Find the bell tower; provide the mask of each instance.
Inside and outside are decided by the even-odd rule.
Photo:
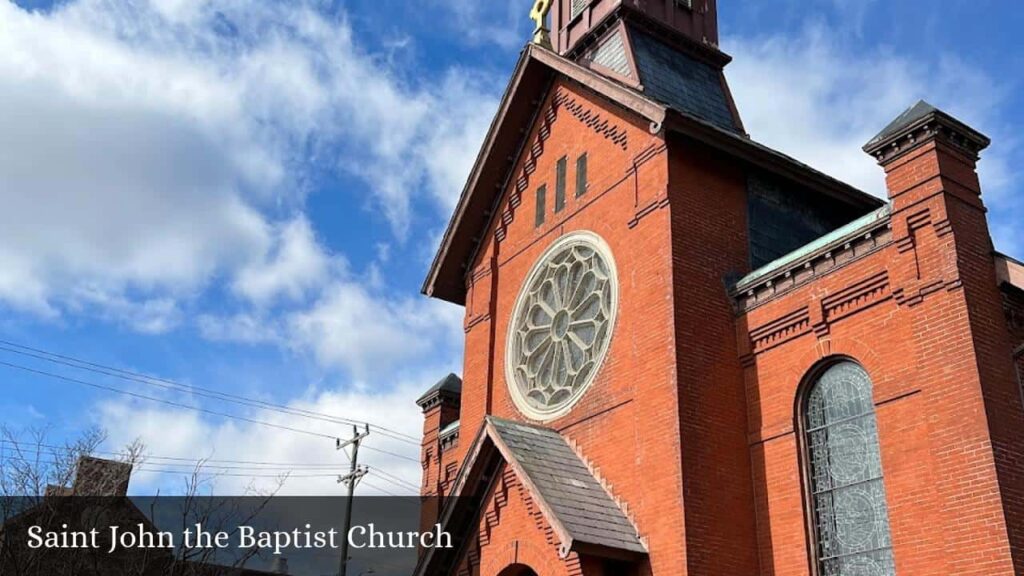
[[[552,11],[552,33],[554,50],[561,55],[571,57],[579,53],[581,48],[597,38],[618,18],[643,19],[660,26],[667,32],[698,44],[717,48],[718,40],[716,0],[558,0]]]
[[[718,49],[718,36],[716,0],[540,0],[536,6],[550,9],[551,31],[539,26],[533,42],[563,57],[641,93],[653,100],[668,105],[677,111],[735,133],[746,134],[723,72],[731,58]]]

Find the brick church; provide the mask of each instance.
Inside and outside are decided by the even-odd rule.
[[[423,395],[422,493],[441,503],[424,511],[424,522],[439,522],[463,543],[456,549],[424,550],[417,575],[547,576],[594,575],[767,575],[864,576],[1024,574],[1024,265],[994,251],[975,163],[990,141],[984,135],[923,101],[910,107],[863,147],[885,171],[888,199],[873,197],[757,142],[746,132],[723,72],[731,58],[718,48],[716,0],[538,0],[536,37],[523,51],[423,287],[425,295],[465,306],[464,377],[448,376]]]

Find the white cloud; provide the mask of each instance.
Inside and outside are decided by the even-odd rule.
[[[298,217],[290,221],[281,223],[274,232],[273,250],[264,255],[260,261],[253,262],[240,269],[232,285],[234,292],[257,304],[269,304],[279,297],[299,302],[311,291],[321,286],[329,277],[332,265],[331,259],[317,239],[310,223],[305,217]],[[342,262],[334,262],[335,266],[343,266]]]
[[[285,327],[292,345],[302,349],[311,350],[320,364],[345,369],[361,378],[373,372],[382,373],[416,360],[423,360],[431,355],[453,349],[461,340],[462,312],[460,307],[423,299],[389,299],[373,293],[359,283],[334,283],[310,309],[291,314]]]
[[[346,374],[358,380],[374,374],[383,378],[421,364],[460,355],[463,334],[462,327],[463,314],[460,307],[415,296],[397,297],[389,295],[371,266],[369,278],[356,278],[339,272],[332,275],[316,298],[302,305],[276,309],[272,311],[250,310],[229,314],[201,314],[197,320],[197,326],[204,338],[213,341],[253,344],[273,344],[290,350],[299,355],[309,355],[321,367]]]
[[[992,137],[994,142],[979,164],[985,200],[991,209],[990,218],[997,246],[1019,251],[1022,245],[1019,227],[1005,216],[1024,208],[1019,193],[1011,194],[1013,183],[1020,180],[1010,167],[1019,153],[1018,140],[1001,122],[1008,85],[952,53],[938,53],[932,61],[901,55],[884,46],[866,50],[852,42],[846,32],[815,23],[794,34],[747,38],[726,37],[722,46],[735,60],[725,69],[746,129],[754,138],[872,194],[885,197],[884,172],[860,148],[896,116],[919,99],[925,99]]]
[[[493,44],[506,49],[514,48],[525,44],[533,28],[533,21],[528,18],[533,3],[516,0],[503,0],[484,2],[477,0],[431,0],[431,3],[448,12],[454,17],[454,21],[447,23],[453,33],[462,35],[469,42],[477,44]]]
[[[108,447],[119,448],[138,438],[145,444],[148,454],[159,457],[281,463],[317,464],[317,468],[295,467],[282,489],[281,495],[335,494],[339,489],[334,475],[347,472],[348,462],[344,455],[336,451],[332,440],[240,421],[219,419],[215,421],[195,411],[118,400],[100,404],[96,412],[96,423],[108,432]],[[422,415],[412,400],[423,391],[423,381],[417,377],[404,380],[385,392],[372,382],[367,382],[362,391],[339,392],[313,391],[288,403],[289,408],[369,421],[417,439],[422,432]],[[360,454],[360,462],[385,471],[417,487],[420,481],[421,469],[417,462],[404,458],[419,458],[419,446],[373,430]],[[210,462],[202,471],[202,476],[212,478],[211,490],[218,495],[242,494],[250,484],[266,489],[275,485],[277,475],[285,470],[280,466],[261,466]],[[174,480],[186,477],[192,469],[158,458],[152,458],[134,475],[131,488],[135,493],[148,493],[160,488],[174,490],[182,485]],[[237,412],[247,418],[332,436],[346,437],[352,432],[349,425],[262,411]],[[391,482],[372,473],[368,482],[393,493],[417,494],[412,488]],[[359,490],[359,494],[382,494],[378,489],[366,485]],[[437,378],[432,372],[423,371],[422,378]],[[235,466],[217,470],[215,466]],[[152,470],[174,471],[157,473]]]
[[[410,86],[389,63],[357,47],[344,14],[330,13],[318,2],[163,0],[75,0],[46,13],[30,13],[5,0],[0,0],[0,108],[6,112],[4,130],[0,132],[0,182],[5,208],[0,214],[0,303],[53,318],[73,308],[80,293],[92,294],[92,307],[104,318],[126,307],[99,310],[103,303],[179,302],[196,298],[223,277],[241,299],[261,305],[314,295],[337,257],[323,247],[301,213],[307,169],[344,169],[363,178],[367,184],[366,206],[383,211],[400,239],[408,233],[412,204],[420,200],[445,211],[459,190],[487,122],[491,87],[473,74],[451,69],[440,85]],[[293,206],[285,220],[273,215]],[[162,327],[146,321],[149,331]]]
[[[878,49],[873,51],[854,51],[843,40],[843,34],[817,24],[791,36],[775,36],[751,39],[729,38],[725,46],[735,58],[726,71],[747,130],[753,137],[875,194],[884,195],[883,171],[860,148],[904,109],[923,98],[975,124],[986,125],[994,119],[987,114],[999,102],[1001,94],[995,82],[981,72],[967,74],[968,68],[950,57],[935,63],[924,63]]]
[[[241,312],[230,315],[200,314],[197,318],[196,323],[200,333],[206,340],[217,342],[231,342],[247,344],[282,344],[281,335],[278,328],[268,319],[253,312]]]

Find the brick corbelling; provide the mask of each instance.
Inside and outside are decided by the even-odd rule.
[[[563,86],[557,86],[547,108],[540,118],[540,123],[533,144],[529,147],[527,156],[522,165],[521,172],[515,181],[515,185],[500,219],[500,225],[495,230],[495,237],[499,242],[507,238],[508,228],[515,219],[516,209],[522,204],[522,196],[530,187],[530,177],[536,172],[538,159],[544,154],[546,142],[551,135],[553,125],[558,117],[558,111],[563,108],[574,118],[584,124],[587,128],[609,140],[625,151],[629,148],[628,131],[616,121],[594,110],[590,104],[569,91]]]
[[[757,354],[781,344],[806,332],[810,327],[810,317],[807,306],[796,311],[789,313],[762,326],[750,330],[749,335],[752,345],[753,352]]]
[[[982,264],[985,249],[972,246],[971,231],[954,208],[948,218],[955,244],[938,233],[920,234],[902,254],[894,247],[792,291],[741,316],[740,325],[769,326],[804,306],[818,306],[831,325],[825,334],[806,332],[747,361],[747,379],[751,410],[752,452],[761,440],[778,439],[772,446],[783,444],[794,423],[795,386],[821,360],[845,355],[863,364],[873,380],[897,570],[901,573],[1011,574],[1006,535],[1000,536],[1000,524],[1013,530],[1013,508],[1020,499],[1013,491],[1012,462],[1024,462],[1006,430],[1024,419],[1011,414],[1021,402],[1019,392],[1012,398],[984,390],[999,378],[986,377],[978,365],[999,366],[995,357],[985,358],[985,350],[996,351],[1000,345],[979,335],[976,326],[1005,326],[1002,307],[988,305],[994,299],[976,294],[982,284],[995,292],[995,284],[986,273],[970,268]],[[932,275],[965,277],[964,289],[931,292],[914,307],[900,306],[887,295],[892,269],[912,262],[916,251],[924,285]],[[760,525],[775,526],[779,521],[778,507],[803,506],[800,492],[769,483],[760,497],[774,503],[758,507]],[[944,262],[952,249],[960,256],[948,261],[969,267],[950,274]],[[916,218],[909,225],[925,231],[932,219]],[[773,549],[784,544],[781,532],[772,531]],[[764,447],[776,457],[794,458],[776,453],[776,448]]]
[[[889,294],[889,279],[887,270],[883,270],[875,274],[821,300],[824,311],[824,321],[830,322],[859,311],[870,305],[883,301]]]
[[[628,134],[615,120],[605,117],[593,110],[588,103],[579,100],[572,94],[564,90],[559,90],[554,99],[554,106],[564,106],[570,114],[589,128],[620,146],[624,151],[628,149]]]
[[[488,494],[477,528],[476,535],[460,562],[459,574],[489,576],[497,575],[508,566],[517,565],[528,566],[539,574],[555,576],[582,576],[580,559],[577,553],[570,552],[562,558],[559,549],[559,544],[550,526],[529,493],[512,468],[505,464]]]
[[[862,232],[854,237],[843,239],[835,244],[823,248],[779,269],[772,274],[760,279],[753,285],[735,294],[738,312],[742,314],[835,271],[850,263],[857,261],[892,244],[893,234],[891,220],[882,220],[877,226]]]

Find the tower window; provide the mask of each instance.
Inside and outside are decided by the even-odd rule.
[[[692,11],[692,0],[675,0],[677,5],[681,6],[687,9],[691,9]]]
[[[582,196],[586,191],[588,182],[587,181],[587,172],[588,158],[586,152],[577,159],[576,172],[576,189],[575,193],[576,197]]]
[[[556,168],[556,188],[554,209],[555,213],[561,212],[565,207],[567,158],[563,156],[557,161]]]
[[[570,19],[574,19],[582,13],[587,6],[590,0],[572,0],[571,9],[571,15]]]
[[[872,384],[866,372],[856,362],[844,361],[826,368],[808,390],[804,405],[803,423],[807,460],[811,517],[816,536],[817,564],[821,575],[842,576],[869,574],[894,576],[895,572],[872,391]]]
[[[535,214],[535,228],[540,226],[545,222],[546,202],[546,185],[541,185],[536,191]]]

